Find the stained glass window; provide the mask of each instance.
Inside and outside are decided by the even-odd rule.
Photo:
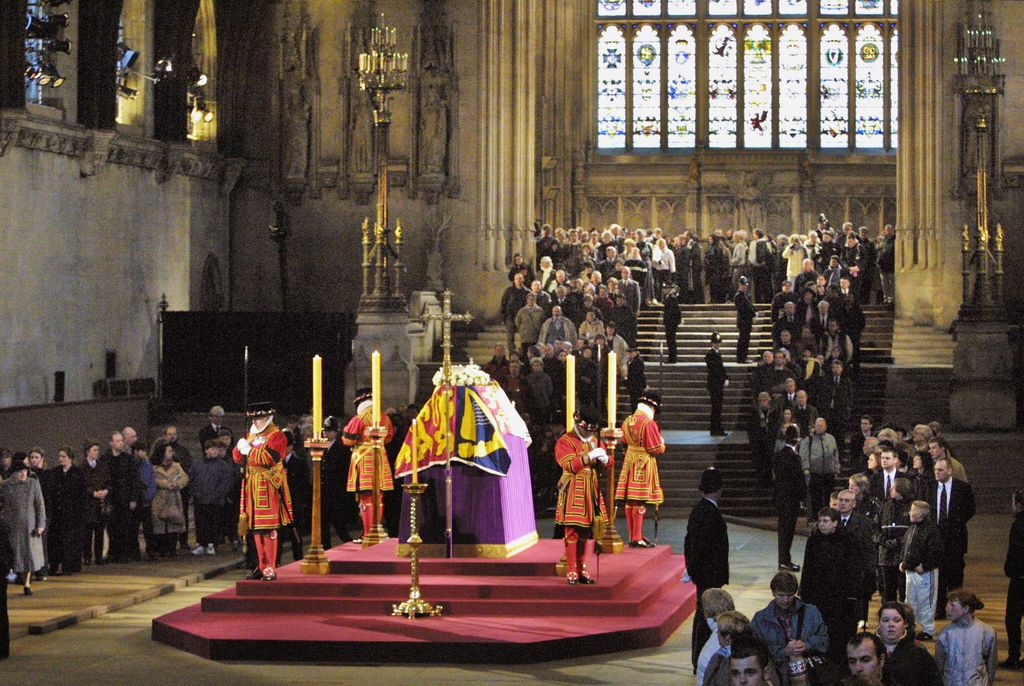
[[[599,55],[598,80],[598,148],[620,148],[626,145],[626,43],[624,34],[618,26],[608,26],[601,32],[598,44]]]
[[[709,146],[714,147],[735,147],[737,140],[737,60],[736,39],[733,31],[727,24],[720,24],[712,30],[709,40]]]
[[[744,12],[747,15],[762,16],[770,15],[772,12],[772,0],[744,0]]]
[[[807,13],[807,0],[780,0],[779,10],[781,15],[801,15]]]
[[[725,16],[736,15],[738,12],[738,7],[737,0],[708,0],[708,13],[712,16]]]
[[[748,29],[744,38],[744,147],[772,147],[772,38],[763,24],[755,24]]]
[[[849,0],[820,0],[820,12],[824,15],[844,15],[849,13]]]
[[[610,151],[756,148],[892,151],[899,139],[897,0],[595,0],[595,39],[598,45],[597,148]]]
[[[695,15],[697,10],[696,5],[696,0],[668,0],[668,14],[672,16],[690,16]]]
[[[784,147],[804,148],[807,142],[807,41],[803,28],[796,24],[789,24],[781,33],[779,45],[779,146]]]
[[[633,14],[636,16],[657,16],[661,14],[661,0],[633,0]]]
[[[890,70],[889,74],[890,88],[890,112],[889,116],[890,124],[890,147],[894,148],[898,147],[899,117],[899,100],[898,39],[898,30],[894,29],[891,34],[890,47]]]
[[[634,34],[633,47],[633,109],[632,113],[633,127],[632,144],[634,148],[659,148],[661,144],[661,43],[658,31],[652,25],[644,25]]]
[[[626,12],[626,0],[598,0],[598,16],[625,16]]]
[[[884,90],[884,44],[877,25],[868,23],[861,27],[856,36],[855,89],[855,127],[856,132],[855,145],[859,147],[884,147],[884,111],[885,107]]]
[[[693,31],[686,24],[675,27],[669,38],[668,95],[668,144],[670,148],[687,147],[694,147],[696,143],[696,47]]]
[[[880,15],[884,13],[884,0],[856,0],[855,9],[855,13],[862,15]]]
[[[822,35],[820,45],[820,147],[825,148],[844,148],[848,146],[848,99],[849,95],[847,51],[848,47],[846,33],[839,24],[829,24]]]

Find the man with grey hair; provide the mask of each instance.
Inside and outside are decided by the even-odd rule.
[[[200,448],[199,452],[200,454],[204,452],[202,448],[205,444],[207,440],[212,440],[218,438],[222,429],[225,429],[224,422],[225,411],[221,405],[215,405],[208,411],[208,417],[209,423],[199,430],[198,439]],[[234,445],[234,437],[232,432],[228,445]]]
[[[803,472],[807,479],[808,493],[808,513],[817,513],[822,507],[827,507],[835,478],[841,469],[836,438],[827,431],[827,421],[819,416],[815,421],[812,432],[801,440],[799,450]]]

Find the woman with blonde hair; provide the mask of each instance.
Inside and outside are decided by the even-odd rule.
[[[788,242],[782,253],[782,257],[786,260],[786,276],[788,280],[793,281],[801,273],[803,261],[806,257],[806,251],[803,245],[800,235],[796,234],[789,237]]]

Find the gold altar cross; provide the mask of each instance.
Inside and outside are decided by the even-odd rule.
[[[452,380],[451,369],[451,350],[452,346],[451,327],[451,321],[463,321],[470,322],[473,318],[470,313],[458,314],[451,314],[451,291],[446,288],[442,294],[442,312],[438,314],[427,314],[422,317],[422,321],[442,321],[442,347],[443,353],[442,376],[442,384],[451,385]]]

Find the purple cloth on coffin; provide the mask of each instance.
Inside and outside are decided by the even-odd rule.
[[[505,438],[512,460],[508,474],[504,477],[487,473],[473,466],[452,461],[452,525],[454,545],[502,545],[511,543],[536,532],[527,446],[520,437],[506,433]],[[421,498],[419,511],[420,535],[425,544],[445,544],[445,480],[443,464],[420,471],[420,480],[429,485]],[[399,537],[399,543],[405,543],[410,535],[409,508],[409,494],[403,493]]]

